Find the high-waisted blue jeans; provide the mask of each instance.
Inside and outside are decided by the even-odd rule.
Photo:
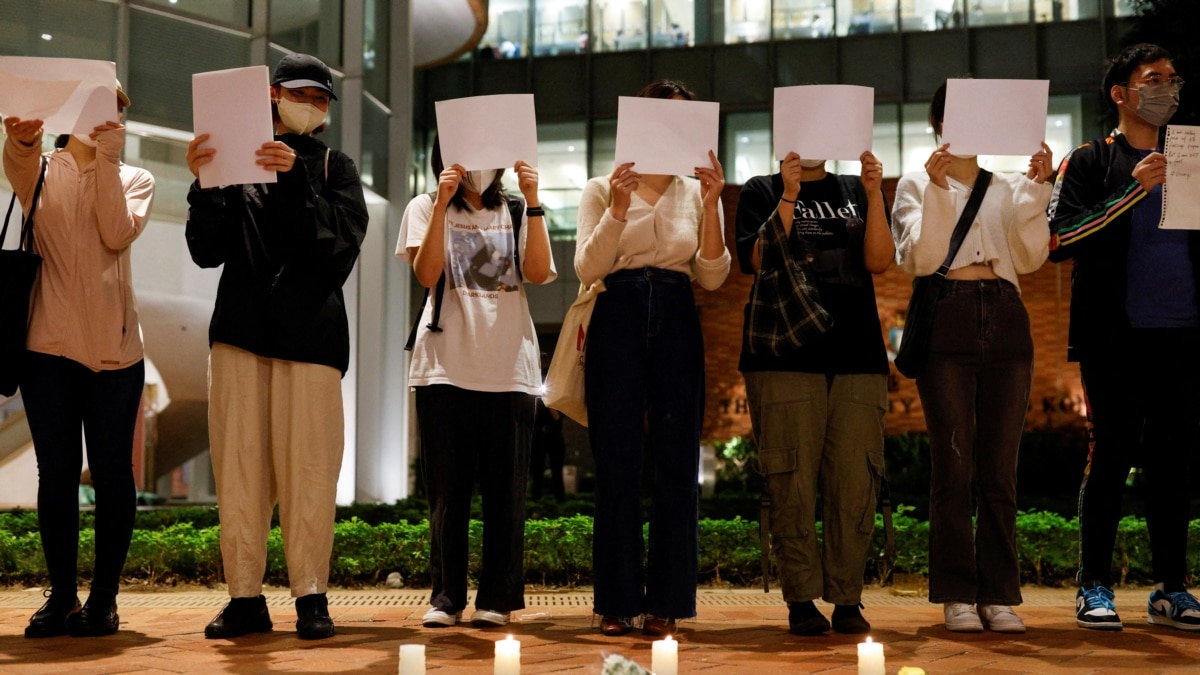
[[[630,617],[645,613],[668,618],[695,617],[698,546],[698,457],[704,402],[704,354],[699,318],[689,278],[681,273],[652,268],[619,271],[606,277],[607,290],[598,296],[589,331],[585,367],[590,439],[596,465],[596,506],[594,526],[594,581],[595,611],[603,616]],[[642,474],[644,445],[650,457],[653,509],[650,517],[648,557],[643,575]]]
[[[916,380],[931,442],[930,559],[930,601],[939,603],[957,602],[1015,606],[1021,602],[1019,571],[1015,540],[1017,461],[1031,385],[1033,349],[1028,315],[1016,288],[1010,282],[997,280],[949,281],[937,306],[927,371]]]

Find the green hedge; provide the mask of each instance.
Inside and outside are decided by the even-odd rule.
[[[330,581],[341,586],[380,585],[390,572],[399,572],[409,587],[428,586],[428,521],[371,524],[354,516],[335,525],[335,538]],[[135,529],[125,569],[126,580],[157,584],[195,583],[212,585],[222,580],[218,525],[198,527],[175,516],[159,516],[160,527]],[[526,580],[533,584],[570,587],[591,582],[592,518],[579,515],[526,522]],[[1047,512],[1022,512],[1018,517],[1018,550],[1024,583],[1069,584],[1076,568],[1078,521]],[[758,523],[739,519],[699,521],[699,583],[754,586],[761,583]],[[0,513],[0,584],[40,584],[47,580],[34,513]],[[897,555],[891,561],[882,557],[882,516],[878,516],[866,575],[873,581],[890,579],[893,573],[926,574],[928,570],[928,523],[911,517],[912,508],[901,506],[894,518]],[[1126,516],[1120,524],[1114,561],[1121,583],[1150,581],[1149,541],[1144,520]],[[275,527],[268,540],[267,582],[286,586],[286,568],[280,531]],[[94,552],[94,533],[89,522],[80,532],[80,570],[85,575],[91,571]],[[1188,572],[1200,575],[1200,523],[1199,519],[1190,523]],[[469,575],[478,577],[483,524],[471,521]]]

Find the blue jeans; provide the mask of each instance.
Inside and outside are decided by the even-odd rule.
[[[53,590],[71,593],[77,588],[79,519],[78,496],[84,450],[80,432],[82,427],[90,470],[96,494],[95,523],[95,557],[92,590],[116,594],[132,536],[136,507],[136,489],[132,466],[134,436],[144,384],[144,361],[122,369],[95,372],[70,359],[29,351],[20,388],[33,441],[38,468],[38,525]]]
[[[956,602],[1014,606],[1021,603],[1019,571],[1015,539],[1017,458],[1031,387],[1033,349],[1028,315],[1015,286],[1004,280],[949,281],[937,305],[928,366],[917,385],[930,437],[931,451],[930,548],[930,601],[939,603]]]
[[[607,290],[598,296],[589,330],[585,369],[590,438],[596,466],[596,500],[593,555],[595,611],[603,616],[629,617],[647,613],[661,617],[684,618],[695,616],[698,545],[698,468],[700,435],[704,404],[704,356],[700,324],[690,281],[685,274],[653,268],[617,271],[605,279]],[[642,460],[644,443],[650,455],[653,506],[649,528],[649,554],[643,575]]]

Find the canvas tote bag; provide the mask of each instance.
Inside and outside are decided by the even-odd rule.
[[[587,287],[581,285],[577,298],[566,313],[548,372],[543,399],[546,406],[561,412],[583,426],[588,425],[584,381],[587,335],[596,298],[605,288],[603,280],[598,280]]]

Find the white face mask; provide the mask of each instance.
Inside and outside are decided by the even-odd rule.
[[[827,160],[821,159],[801,159],[800,163],[803,168],[816,168],[824,165]]]
[[[481,194],[492,184],[498,172],[495,168],[487,170],[468,171],[462,182],[463,186],[469,190],[476,193]]]
[[[277,108],[281,121],[288,130],[300,135],[309,135],[315,129],[325,122],[327,114],[312,104],[291,101],[281,96],[277,103]]]
[[[74,139],[83,144],[90,147],[97,147],[97,142],[85,134],[71,134]]]

